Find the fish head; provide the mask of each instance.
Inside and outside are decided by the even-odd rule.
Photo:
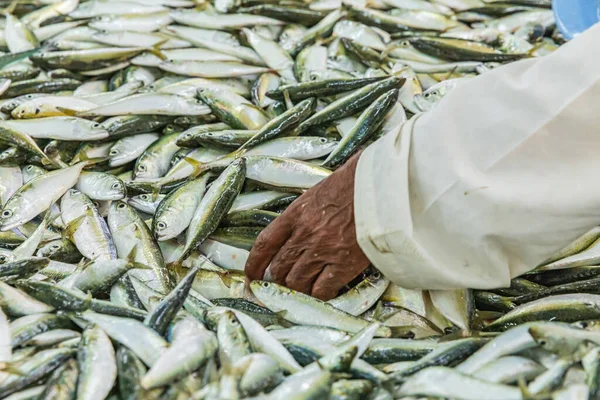
[[[132,197],[128,199],[128,203],[135,208],[141,211],[145,212],[149,214],[153,214],[159,199],[154,200],[152,194],[141,194]]]
[[[268,297],[279,295],[288,295],[293,293],[293,290],[280,285],[278,285],[272,282],[255,280],[255,281],[250,282],[250,288],[253,294],[259,299],[263,296],[270,296]]]
[[[164,240],[164,238],[168,236],[168,232],[169,224],[163,220],[162,219],[158,219],[158,220],[153,221],[153,229],[154,235],[158,241],[160,241]]]
[[[125,230],[129,230],[133,233],[135,233],[135,223],[139,218],[134,208],[128,205],[125,201],[120,200],[111,202],[108,213],[107,218],[108,225],[111,232],[115,232]]]
[[[77,189],[71,188],[64,194],[61,200],[61,207],[68,208],[72,207],[75,203],[84,202],[88,202],[87,196]]]
[[[143,158],[139,158],[135,166],[134,173],[134,179],[142,179],[151,178],[155,177],[160,174],[158,170],[158,166],[154,164],[148,160]]]
[[[43,110],[38,106],[35,101],[28,101],[17,106],[11,113],[12,117],[16,119],[19,119],[35,117],[37,115]]]
[[[17,260],[16,259],[16,258],[12,252],[11,250],[5,249],[1,248],[3,249],[0,249],[0,265],[3,264]]]
[[[52,259],[61,254],[65,254],[73,252],[75,250],[73,244],[69,240],[63,239],[60,239],[51,241],[40,246],[35,255],[39,257],[44,257]]]
[[[575,329],[563,326],[543,325],[534,325],[528,329],[528,332],[538,345],[544,349],[560,355],[568,356],[573,354],[578,351],[584,343],[583,339],[574,335],[578,331]]]
[[[22,202],[24,201],[21,196],[16,192],[7,202],[4,207],[0,212],[0,231],[5,231],[16,228],[28,221],[23,218],[18,211],[18,210],[22,208]]]
[[[82,136],[84,136],[89,140],[99,140],[104,139],[109,137],[109,133],[107,129],[101,124],[97,122],[91,121],[85,119],[73,117],[69,117],[70,122],[73,124],[73,132]]]
[[[311,146],[320,153],[322,152],[327,154],[337,147],[338,143],[339,143],[336,139],[328,137],[316,137],[309,140]]]
[[[100,200],[119,200],[125,197],[126,193],[126,188],[124,182],[118,178],[112,175],[108,174],[103,174],[99,177],[98,184],[98,195],[96,198]]]

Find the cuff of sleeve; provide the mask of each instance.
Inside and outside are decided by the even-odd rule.
[[[394,282],[401,282],[403,287],[411,287],[408,277],[410,273],[409,268],[398,267],[402,257],[395,248],[399,245],[398,240],[391,246],[388,240],[390,232],[401,233],[394,238],[402,241],[402,237],[410,237],[412,226],[408,187],[408,164],[410,144],[413,126],[420,116],[418,115],[381,138],[366,149],[360,157],[355,174],[355,189],[354,196],[355,218],[358,244],[369,259],[381,272]],[[410,240],[400,244],[410,253],[419,250],[405,248],[414,246]]]

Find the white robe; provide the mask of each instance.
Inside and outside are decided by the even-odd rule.
[[[466,81],[446,96],[432,111],[418,115],[368,147],[360,158],[356,174],[355,197],[355,217],[359,244],[372,263],[394,282],[406,288],[442,289],[507,287],[511,279],[529,270],[600,222],[600,45],[600,23],[548,56],[515,62]]]

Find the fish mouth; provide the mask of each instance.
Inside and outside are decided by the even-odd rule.
[[[10,230],[15,229],[24,224],[25,223],[17,222],[7,224],[2,222],[0,222],[0,230],[1,232],[5,232]]]

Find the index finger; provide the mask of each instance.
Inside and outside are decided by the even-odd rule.
[[[264,229],[258,237],[252,248],[245,266],[246,277],[250,280],[262,280],[265,272],[270,263],[273,258],[290,237],[292,232],[291,225],[288,218],[283,215],[276,219]]]

